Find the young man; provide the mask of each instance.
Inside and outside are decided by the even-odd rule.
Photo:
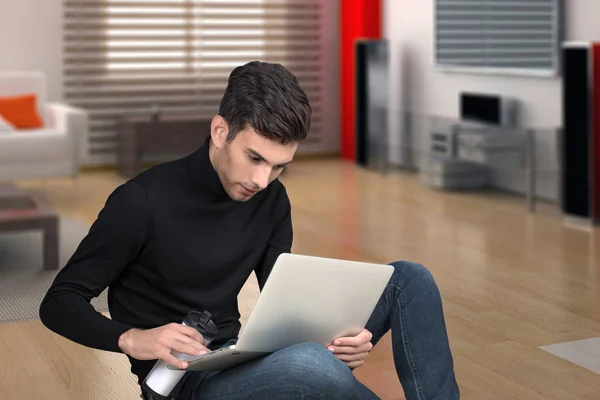
[[[206,351],[202,337],[193,329],[179,324],[188,311],[210,311],[219,328],[219,335],[209,348],[214,349],[236,339],[240,328],[237,295],[250,274],[254,271],[262,288],[278,255],[292,250],[292,233],[290,203],[284,187],[277,178],[286,164],[291,163],[299,143],[306,138],[310,126],[311,110],[307,97],[292,74],[278,64],[251,62],[232,71],[217,117],[212,120],[210,137],[202,147],[187,157],[151,168],[117,188],[110,196],[91,228],[67,264],[59,273],[40,307],[40,318],[49,329],[80,344],[98,349],[127,354],[140,385],[158,358],[184,369],[187,365],[169,354],[174,350],[196,356]],[[365,330],[356,337],[341,338],[327,347],[309,343],[294,346],[225,372],[188,372],[172,393],[174,399],[248,398],[292,399],[307,398],[349,399],[377,398],[374,394],[355,379],[352,370],[362,365],[373,345],[391,328],[395,365],[407,399],[459,399],[440,296],[431,274],[421,265],[405,262],[394,262],[395,271]],[[89,303],[108,286],[111,320],[95,311]]]

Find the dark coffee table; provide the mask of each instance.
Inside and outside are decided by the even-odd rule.
[[[59,267],[59,259],[58,216],[55,212],[40,202],[30,194],[9,183],[0,183],[0,233],[10,231],[18,231],[41,230],[43,233],[43,268],[46,270],[57,270]]]
[[[203,144],[205,140],[210,134],[213,114],[174,114],[166,113],[155,118],[150,115],[126,115],[121,118],[117,135],[118,143],[117,161],[119,174],[128,179],[138,174],[142,169],[143,156],[160,157],[161,160],[166,161],[181,157],[194,151]]]

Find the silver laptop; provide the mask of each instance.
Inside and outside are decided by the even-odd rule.
[[[349,261],[286,253],[279,256],[255,306],[235,345],[224,347],[188,361],[188,371],[211,370],[224,370],[264,356],[290,346],[306,342],[317,342],[327,347],[336,337],[353,336],[362,331],[382,294],[393,272],[393,267],[388,265]]]

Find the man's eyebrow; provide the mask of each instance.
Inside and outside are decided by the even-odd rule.
[[[270,164],[266,158],[261,155],[256,151],[250,148],[248,148],[248,152],[252,154],[254,156],[269,164]],[[288,161],[278,165],[275,166],[279,167],[283,167],[292,162],[290,161],[292,160]]]

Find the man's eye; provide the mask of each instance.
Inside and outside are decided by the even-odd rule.
[[[260,158],[252,156],[250,156],[251,161],[255,163],[259,163],[261,160]]]

